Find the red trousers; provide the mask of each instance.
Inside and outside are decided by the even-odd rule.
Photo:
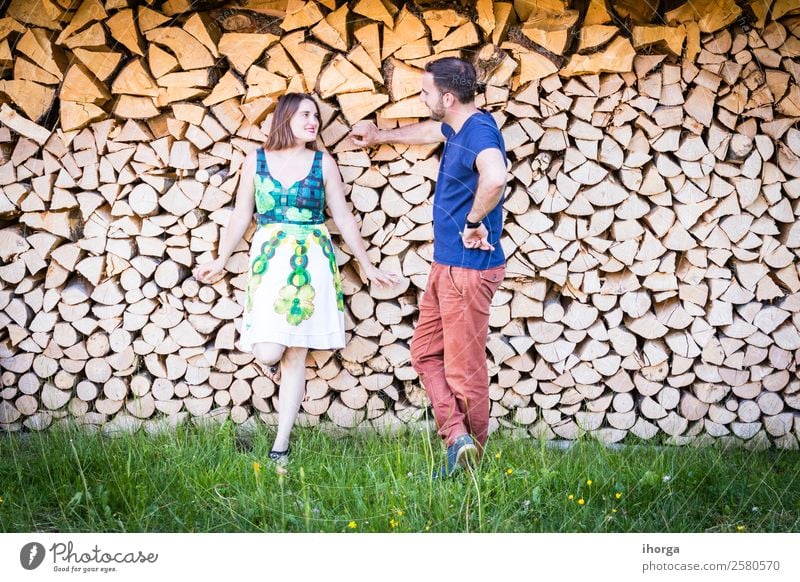
[[[505,274],[505,266],[482,270],[446,266],[434,262],[428,281],[427,287],[419,306],[419,318],[411,341],[411,362],[420,378],[432,405],[439,434],[449,447],[460,434],[472,434],[481,451],[488,437],[490,404],[486,349],[490,308],[493,295],[502,282]]]

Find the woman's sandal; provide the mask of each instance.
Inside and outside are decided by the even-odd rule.
[[[279,451],[271,450],[268,455],[269,460],[273,463],[279,468],[285,468],[289,463],[289,457],[290,449],[288,448],[283,451]]]
[[[264,376],[265,376],[275,384],[279,384],[281,375],[279,366],[276,364],[271,366],[267,366],[261,363],[256,360],[256,361],[261,369]]]

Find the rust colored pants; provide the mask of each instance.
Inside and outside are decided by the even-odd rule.
[[[488,436],[490,406],[486,348],[491,300],[505,275],[505,266],[484,270],[446,266],[434,262],[419,309],[419,319],[412,338],[411,349],[412,365],[419,375],[432,405],[439,434],[449,447],[460,434],[471,434],[482,450]]]

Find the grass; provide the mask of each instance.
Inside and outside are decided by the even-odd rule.
[[[544,442],[492,436],[480,469],[441,482],[430,479],[429,474],[442,460],[443,450],[436,436],[423,431],[390,437],[355,435],[336,439],[313,429],[297,429],[293,438],[293,460],[287,475],[279,475],[266,459],[273,433],[265,427],[243,438],[230,423],[213,428],[181,428],[173,433],[153,436],[142,433],[113,439],[62,429],[33,434],[0,436],[0,532],[361,532],[800,532],[800,451],[675,447],[661,447],[646,443],[613,450],[586,439],[565,450],[546,446]]]

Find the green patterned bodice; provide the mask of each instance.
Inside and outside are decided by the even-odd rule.
[[[255,186],[256,217],[259,226],[272,223],[298,224],[302,225],[321,224],[325,223],[324,210],[324,185],[322,171],[322,151],[315,152],[313,163],[308,175],[287,189],[270,174],[264,149],[260,147],[257,153],[257,166],[254,180]]]

